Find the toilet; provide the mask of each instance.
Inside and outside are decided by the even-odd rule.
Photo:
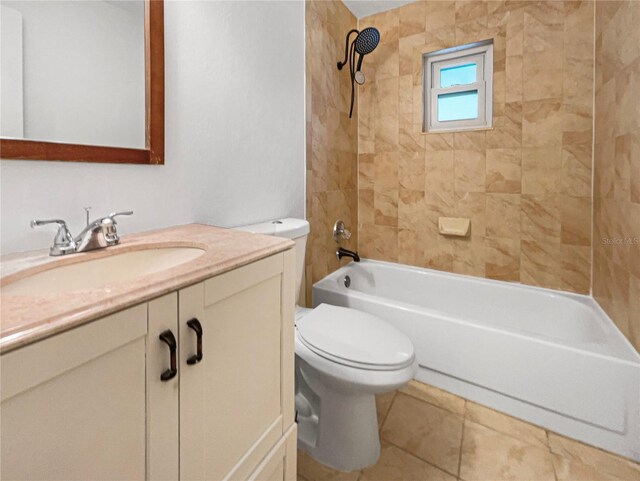
[[[298,425],[298,447],[319,462],[341,471],[359,470],[376,462],[380,452],[380,445],[376,411],[375,395],[399,388],[413,378],[417,370],[417,364],[412,343],[408,337],[384,320],[373,315],[351,308],[322,304],[313,309],[298,306],[309,226],[306,220],[287,218],[236,228],[243,231],[289,238],[296,242],[296,297],[295,334],[296,418]]]

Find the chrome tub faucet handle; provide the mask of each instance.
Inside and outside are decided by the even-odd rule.
[[[349,240],[351,236],[350,231],[345,228],[345,223],[341,220],[337,220],[333,228],[333,238],[336,243],[338,243],[342,240]]]

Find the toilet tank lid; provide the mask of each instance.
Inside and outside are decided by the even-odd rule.
[[[237,227],[235,229],[259,234],[283,237],[291,239],[295,239],[309,234],[310,229],[309,224],[306,220],[293,218],[284,218],[275,220],[259,223]]]

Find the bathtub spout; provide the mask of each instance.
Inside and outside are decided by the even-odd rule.
[[[336,256],[338,260],[341,260],[343,256],[344,257],[348,257],[352,258],[355,262],[360,262],[360,258],[357,252],[354,252],[344,248],[340,246],[336,252]]]

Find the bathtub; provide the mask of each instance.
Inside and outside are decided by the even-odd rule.
[[[350,263],[313,285],[313,306],[323,303],[351,307],[375,314],[390,322],[412,339],[420,367],[416,378],[421,381],[567,436],[640,461],[640,356],[593,299],[586,296],[377,261],[364,260],[359,263]]]

